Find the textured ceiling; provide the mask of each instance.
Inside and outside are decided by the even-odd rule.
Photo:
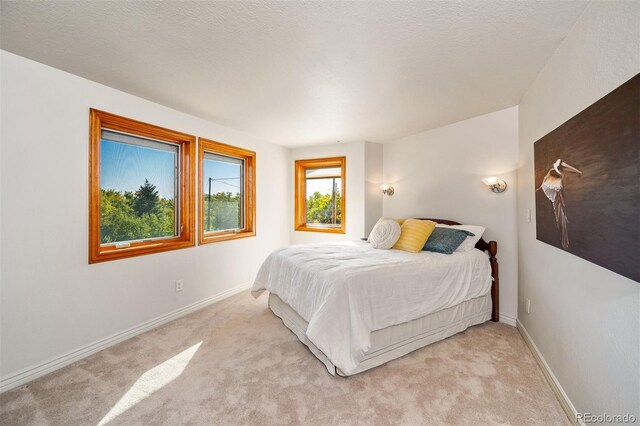
[[[289,146],[340,141],[365,140],[383,142],[518,104],[520,98],[583,11],[586,1],[562,1],[326,2],[2,2],[0,44],[3,49],[165,105]]]

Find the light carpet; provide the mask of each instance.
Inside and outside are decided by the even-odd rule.
[[[486,323],[371,370],[348,378],[330,376],[324,367],[266,306],[267,298],[253,299],[246,291],[105,350],[24,386],[0,395],[0,425],[94,425],[99,424],[148,425],[253,425],[284,424],[324,425],[448,424],[457,425],[497,424],[526,425],[563,425],[570,424],[527,347],[516,329],[502,324]]]

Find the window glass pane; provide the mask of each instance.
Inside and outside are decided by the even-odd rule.
[[[179,146],[173,144],[102,130],[100,148],[100,244],[172,237],[179,235],[177,228],[178,219],[176,205],[178,197],[177,182]]]
[[[203,163],[203,179],[202,183],[203,199],[203,224],[205,232],[216,232],[243,229],[244,191],[244,160],[205,152]]]
[[[339,227],[342,222],[341,201],[341,180],[339,172],[338,177],[318,178],[306,179],[306,222],[309,227],[315,225],[320,226],[334,225]],[[317,170],[333,170],[335,169],[314,169]]]

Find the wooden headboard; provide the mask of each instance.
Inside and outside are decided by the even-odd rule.
[[[499,322],[499,287],[498,264],[496,256],[497,252],[497,241],[491,241],[487,242],[482,237],[476,244],[476,248],[487,253],[490,261],[491,267],[492,285],[491,289],[492,307],[492,316],[491,320],[495,322]],[[458,222],[445,219],[421,218],[416,218],[422,220],[430,220],[440,224],[451,225],[462,225]]]

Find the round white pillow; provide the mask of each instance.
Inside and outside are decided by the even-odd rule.
[[[378,221],[371,232],[369,240],[373,248],[380,249],[389,249],[393,247],[400,237],[401,232],[401,228],[397,221],[390,219],[383,219]]]

